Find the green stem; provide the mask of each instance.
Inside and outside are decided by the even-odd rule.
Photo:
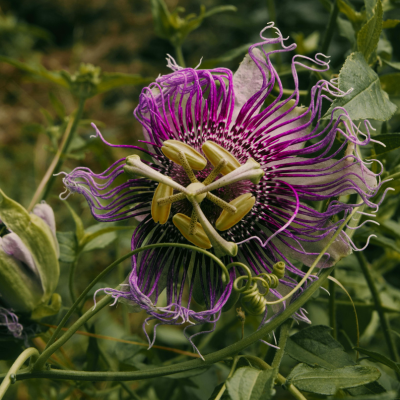
[[[268,364],[259,358],[258,357],[245,355],[244,357],[250,361],[250,362],[258,367],[263,370],[268,370],[273,368]],[[300,400],[307,400],[307,398],[292,384],[291,384],[287,386],[287,390],[297,399]],[[277,381],[282,385],[283,385],[287,382],[285,377],[278,373],[277,376]]]
[[[278,345],[279,349],[276,353],[273,361],[271,367],[279,369],[280,364],[285,351],[285,349],[287,341],[292,324],[292,320],[287,320],[281,325],[280,332],[279,342]]]
[[[179,65],[184,68],[186,67],[185,62],[183,54],[181,45],[177,45],[176,47],[175,45],[175,49],[177,60],[178,65]]]
[[[200,359],[192,360],[170,366],[166,366],[138,371],[108,372],[66,371],[58,370],[48,370],[31,372],[25,371],[17,375],[17,380],[31,379],[35,378],[68,379],[84,381],[124,381],[146,379],[178,373],[208,366],[232,356],[236,354],[252,344],[262,339],[271,332],[278,328],[285,320],[293,315],[298,309],[304,305],[327,279],[334,267],[323,270],[318,280],[312,283],[293,303],[289,304],[283,312],[268,324],[262,328],[241,340],[225,348],[204,356],[204,361]],[[46,355],[50,356],[49,351]],[[63,336],[57,342],[63,339]]]
[[[237,357],[234,357],[231,369],[227,378],[228,379],[232,377],[235,371],[236,367],[237,364],[240,358],[240,356],[235,356]],[[226,380],[225,383],[224,383],[216,397],[215,396],[214,400],[220,400],[224,393],[226,389]]]
[[[70,268],[69,275],[69,290],[72,303],[75,303],[76,301],[76,296],[75,296],[73,287],[74,283],[75,273],[78,262],[78,254],[75,260],[72,264]]]
[[[325,54],[328,52],[329,46],[336,26],[336,22],[339,11],[338,2],[337,0],[334,0],[334,2],[330,15],[328,23],[323,39],[321,50],[322,53]]]
[[[399,362],[399,357],[394,339],[391,333],[391,329],[389,321],[383,309],[379,293],[370,270],[370,267],[367,262],[363,253],[361,252],[355,252],[358,261],[368,285],[374,301],[376,309],[378,313],[383,332],[387,346],[389,350],[390,355],[395,362]]]
[[[214,255],[204,250],[194,246],[184,244],[176,243],[159,243],[141,247],[132,251],[121,257],[115,261],[106,268],[91,282],[81,294],[60,322],[57,327],[53,334],[49,340],[46,346],[45,351],[54,343],[62,329],[65,325],[69,318],[79,306],[82,300],[84,300],[87,294],[97,282],[101,280],[106,274],[118,265],[125,260],[138,253],[148,250],[156,248],[165,247],[178,247],[197,251],[202,253],[213,259],[221,268],[224,271],[225,275],[229,277],[229,274],[224,264]],[[63,336],[67,333],[67,331]]]
[[[56,342],[49,346],[45,348],[43,352],[39,357],[33,367],[33,371],[37,371],[42,369],[49,357],[63,345],[78,329],[94,315],[107,305],[113,301],[112,297],[108,295],[95,304],[97,305],[89,310],[78,319]]]
[[[329,291],[330,295],[329,300],[329,315],[330,325],[333,330],[332,333],[333,338],[337,340],[337,333],[336,312],[336,285],[334,281],[329,280]],[[334,277],[334,270],[331,275]]]
[[[11,384],[15,382],[15,375],[23,365],[28,358],[36,359],[39,355],[39,351],[35,348],[31,347],[24,350],[19,356],[13,364],[7,373],[0,386],[0,399],[2,399]]]
[[[42,199],[46,199],[49,194],[52,187],[57,177],[53,174],[57,174],[60,170],[65,158],[66,157],[61,157],[67,152],[69,148],[75,132],[79,124],[81,118],[83,114],[86,98],[80,98],[78,108],[73,119],[72,126],[68,133],[64,139],[57,153],[55,159],[58,155],[58,159],[51,174],[48,179],[48,181],[43,194]],[[31,203],[32,205],[33,199]]]

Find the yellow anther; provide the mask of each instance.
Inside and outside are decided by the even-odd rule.
[[[173,220],[172,218],[174,224],[185,238],[190,242],[199,247],[205,249],[209,249],[212,247],[211,243],[206,234],[200,223],[196,222],[196,229],[194,234],[192,236],[190,233],[191,218],[183,214],[179,213],[174,215]]]
[[[223,231],[227,230],[239,222],[253,207],[255,203],[255,197],[253,197],[251,193],[246,193],[229,202],[229,204],[237,208],[236,214],[231,214],[224,210],[222,212],[220,216],[217,220],[215,226],[218,230]]]
[[[160,182],[154,194],[151,206],[151,214],[154,222],[158,223],[162,225],[166,223],[169,217],[170,212],[171,208],[171,204],[161,205],[158,204],[158,200],[163,198],[172,196],[173,192],[173,188]]]
[[[194,149],[185,143],[175,140],[168,140],[164,141],[161,150],[166,157],[178,165],[182,165],[179,155],[179,151],[184,153],[190,167],[195,170],[200,170],[204,169],[207,164],[207,160],[198,152]]]
[[[219,164],[222,159],[225,159],[227,163],[220,171],[221,175],[225,175],[233,171],[241,166],[238,160],[228,151],[216,143],[212,141],[207,141],[203,144],[202,149],[205,155],[212,165],[215,167]]]
[[[276,275],[279,279],[282,279],[284,277],[285,273],[285,264],[283,261],[279,261],[281,262],[278,262],[273,265],[273,269],[272,274]]]

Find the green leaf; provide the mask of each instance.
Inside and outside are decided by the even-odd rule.
[[[97,92],[100,93],[106,92],[113,89],[123,86],[140,85],[145,85],[150,83],[154,81],[154,79],[148,77],[144,79],[141,75],[135,74],[129,74],[116,72],[112,73],[106,72],[101,75],[101,80],[97,87]]]
[[[387,74],[382,76],[380,76],[380,81],[382,89],[386,91],[390,96],[396,96],[394,97],[400,96],[400,73],[395,73],[391,74]]]
[[[86,229],[83,237],[80,243],[80,246],[85,246],[89,244],[89,243],[103,235],[109,234],[110,233],[114,233],[118,231],[133,229],[137,225],[135,224],[128,226],[114,226],[107,223],[98,223]],[[87,251],[89,250],[84,250]]]
[[[114,351],[116,357],[119,362],[130,365],[135,366],[136,362],[134,359],[137,354],[146,347],[130,343],[117,342]],[[128,335],[130,336],[125,336],[121,339],[134,342],[145,343],[139,336],[135,335]]]
[[[68,87],[68,82],[64,78],[60,72],[56,71],[49,71],[39,64],[35,65],[30,65],[19,61],[9,57],[4,56],[0,56],[0,60],[9,64],[21,70],[40,77],[46,80],[57,84],[64,87]]]
[[[383,20],[382,27],[384,29],[388,29],[396,27],[400,22],[400,20],[394,19],[389,19],[384,21]]]
[[[77,244],[76,236],[74,232],[56,232],[57,239],[59,243],[60,251],[59,261],[63,262],[70,263],[74,262],[76,258]]]
[[[379,39],[382,29],[382,19],[383,13],[381,0],[378,0],[374,11],[373,15],[360,30],[357,36],[357,45],[358,49],[364,56],[367,62],[376,48],[378,44]]]
[[[384,63],[397,70],[400,70],[400,62],[388,61],[389,60],[384,60],[383,59]]]
[[[203,14],[203,18],[207,18],[215,14],[219,13],[226,12],[230,11],[235,12],[237,11],[237,7],[236,7],[232,5],[228,5],[224,6],[218,6],[211,9],[207,11]]]
[[[370,394],[353,397],[348,398],[354,400],[394,400],[398,398],[397,396],[397,392],[395,391],[389,391],[391,392],[386,392],[378,394]],[[334,398],[329,398],[332,400],[343,400],[343,397],[336,397]]]
[[[355,364],[353,360],[344,350],[340,343],[333,339],[330,333],[331,329],[330,327],[321,325],[315,325],[302,330],[289,338],[288,339],[285,351],[289,356],[300,362],[313,366],[317,365],[326,369],[332,370],[336,368]]]
[[[385,134],[379,135],[378,140],[383,143],[386,147],[384,147],[380,144],[374,143],[374,147],[376,155],[381,155],[387,153],[396,149],[400,148],[400,133],[395,133],[391,134]]]
[[[74,221],[76,229],[75,228],[75,233],[79,246],[81,246],[81,242],[85,235],[85,232],[82,220],[80,218],[75,212],[68,202],[64,202],[69,210]]]
[[[245,44],[234,49],[230,50],[219,57],[214,59],[207,60],[202,63],[202,68],[207,69],[213,68],[223,63],[229,62],[241,56],[247,52],[251,44]]]
[[[208,400],[215,400],[223,386],[224,386],[224,383],[221,383],[215,387],[211,395]],[[232,400],[227,391],[226,389],[225,391],[221,397],[218,398],[221,400]]]
[[[117,239],[117,234],[114,232],[110,232],[97,237],[89,242],[90,243],[86,244],[82,250],[82,253],[91,251],[97,249],[102,249],[109,245],[110,244],[115,240]]]
[[[305,364],[298,364],[291,372],[287,378],[287,384],[292,384],[303,391],[324,395],[335,395],[338,390],[352,388],[362,386],[375,381],[382,375],[377,368],[361,366],[349,366],[332,370],[327,370],[319,367],[315,368],[309,366]]]
[[[382,90],[380,84],[379,77],[368,65],[364,58],[363,54],[356,52],[348,56],[339,74],[339,89],[346,91],[353,89],[351,93],[343,97],[336,98],[328,111],[323,118],[330,119],[332,110],[336,107],[344,107],[347,111],[353,120],[368,119],[383,121],[389,120],[395,112],[397,108],[389,99],[387,93]],[[339,110],[334,113],[333,119],[337,119],[342,112]]]
[[[273,398],[273,389],[274,383],[277,373],[277,369],[265,370],[260,370],[249,367],[242,367],[235,371],[234,375],[226,381],[227,390],[232,400],[267,400]]]
[[[338,7],[340,12],[346,15],[349,20],[354,23],[357,23],[364,20],[364,15],[361,13],[356,11],[350,2],[346,0],[337,0]]]
[[[342,37],[344,37],[349,40],[349,41],[353,46],[356,42],[356,36],[354,28],[350,21],[340,17],[338,17],[337,20],[337,24],[339,32]]]
[[[383,355],[382,354],[358,347],[355,347],[354,350],[356,350],[363,354],[364,354],[370,357],[376,361],[385,365],[392,369],[397,373],[400,374],[400,364],[393,361]]]

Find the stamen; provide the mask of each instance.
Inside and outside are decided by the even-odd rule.
[[[231,214],[235,214],[237,210],[235,206],[230,203],[228,203],[216,196],[209,192],[208,191],[206,196],[207,198],[208,199],[221,208]]]
[[[203,230],[204,230],[207,235],[210,242],[215,251],[216,256],[220,257],[228,255],[233,257],[237,255],[238,247],[234,242],[229,242],[222,238],[216,231],[205,216],[199,205],[196,201],[192,202],[193,207],[196,211]]]
[[[134,175],[134,177],[141,176],[164,184],[170,186],[175,189],[186,194],[187,192],[186,188],[177,183],[168,177],[163,175],[159,172],[155,170],[143,163],[138,155],[133,155],[126,158],[126,164],[123,171],[129,175]]]
[[[195,194],[199,194],[215,190],[242,180],[250,180],[253,184],[258,184],[260,180],[264,175],[264,172],[261,168],[260,164],[253,159],[254,158],[249,158],[245,164],[221,178],[214,182],[204,187],[199,189]]]
[[[191,168],[195,170],[202,170],[206,167],[207,161],[201,154],[190,146],[185,143],[175,140],[168,140],[164,141],[161,150],[165,156],[176,164],[181,165],[179,158],[179,152],[182,151],[185,155],[188,162]]]
[[[183,236],[190,242],[199,247],[205,249],[211,249],[212,245],[207,235],[202,226],[198,221],[196,224],[196,233],[192,235],[189,234],[191,219],[187,216],[183,214],[179,213],[175,214],[172,220],[174,224],[178,229]]]
[[[213,182],[216,177],[218,176],[221,171],[227,164],[228,163],[226,159],[222,158],[217,165],[211,172],[208,176],[202,183],[205,185],[207,185]]]
[[[210,162],[213,166],[217,166],[222,158],[227,161],[227,165],[223,168],[222,168],[221,172],[224,176],[231,172],[240,167],[241,164],[239,162],[232,154],[221,146],[214,142],[209,140],[202,145],[202,149],[205,155]]]
[[[164,205],[160,205],[158,202],[158,198],[171,197],[173,192],[173,188],[160,182],[154,194],[153,199],[151,205],[151,214],[154,221],[160,223],[162,225],[166,223],[169,217],[171,208],[171,203]]]
[[[229,204],[237,209],[237,212],[233,215],[224,210],[220,216],[217,220],[215,225],[218,230],[223,231],[229,229],[235,225],[244,218],[244,217],[253,207],[255,203],[255,197],[253,197],[251,193],[246,193],[231,201]]]
[[[193,208],[191,216],[191,219],[189,229],[189,235],[195,235],[197,230],[197,220],[198,218],[196,210]]]
[[[174,203],[185,199],[186,197],[187,196],[183,193],[178,193],[180,194],[177,194],[166,197],[159,198],[157,201],[159,206],[163,206],[165,205]]]
[[[189,178],[192,183],[197,183],[198,181],[195,175],[194,174],[192,169],[189,164],[184,152],[183,151],[179,151],[178,153],[178,157],[180,162],[180,164],[184,169]]]

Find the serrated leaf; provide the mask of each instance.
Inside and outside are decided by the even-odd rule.
[[[343,97],[335,99],[330,108],[323,118],[330,119],[332,111],[336,107],[344,107],[347,111],[353,120],[368,119],[383,121],[389,120],[395,112],[397,108],[389,99],[387,93],[382,90],[378,76],[367,64],[362,53],[356,52],[348,56],[339,74],[339,89],[346,91],[353,89],[351,93]],[[333,118],[337,119],[342,112],[338,109],[334,114]]]
[[[381,0],[378,0],[375,7],[373,15],[360,30],[357,36],[357,43],[358,51],[362,52],[367,62],[376,48],[378,44],[380,35],[382,30],[382,19],[383,13]]]
[[[60,252],[59,261],[63,262],[70,263],[74,262],[76,258],[77,244],[76,236],[74,232],[56,232],[57,239],[59,243]]]
[[[384,21],[383,20],[382,27],[384,29],[388,29],[396,27],[400,22],[400,20],[394,19],[389,19]]]
[[[385,134],[379,135],[378,140],[383,143],[386,147],[384,147],[380,144],[374,143],[374,147],[376,155],[379,155],[384,154],[397,149],[400,148],[400,133],[395,133],[391,134]]]
[[[340,343],[333,339],[330,333],[332,328],[321,325],[317,325],[302,330],[289,338],[288,339],[285,351],[288,355],[296,360],[311,366],[317,365],[326,369],[332,370],[336,368],[355,364],[353,360],[344,350]]]
[[[267,400],[273,398],[273,389],[274,383],[277,373],[277,369],[261,370],[249,367],[242,367],[235,371],[234,375],[226,381],[227,390],[232,400]]]
[[[358,347],[353,348],[363,354],[367,355],[368,356],[374,360],[387,366],[392,369],[397,373],[399,374],[400,372],[400,364],[393,361],[383,355],[382,354]]]
[[[381,76],[380,77],[380,81],[382,89],[384,90],[391,96],[397,97],[400,96],[400,73],[394,73],[392,74],[388,74]]]
[[[327,370],[319,367],[315,368],[309,366],[305,364],[298,364],[291,372],[287,378],[287,384],[292,384],[303,391],[324,395],[334,395],[338,390],[352,388],[362,386],[375,381],[380,378],[381,374],[377,368],[355,365],[357,366],[349,366],[332,370]]]
[[[122,86],[141,85],[145,85],[154,81],[154,78],[144,78],[140,75],[136,74],[129,74],[116,72],[110,73],[105,72],[101,76],[101,80],[97,87],[97,92],[102,93]]]

